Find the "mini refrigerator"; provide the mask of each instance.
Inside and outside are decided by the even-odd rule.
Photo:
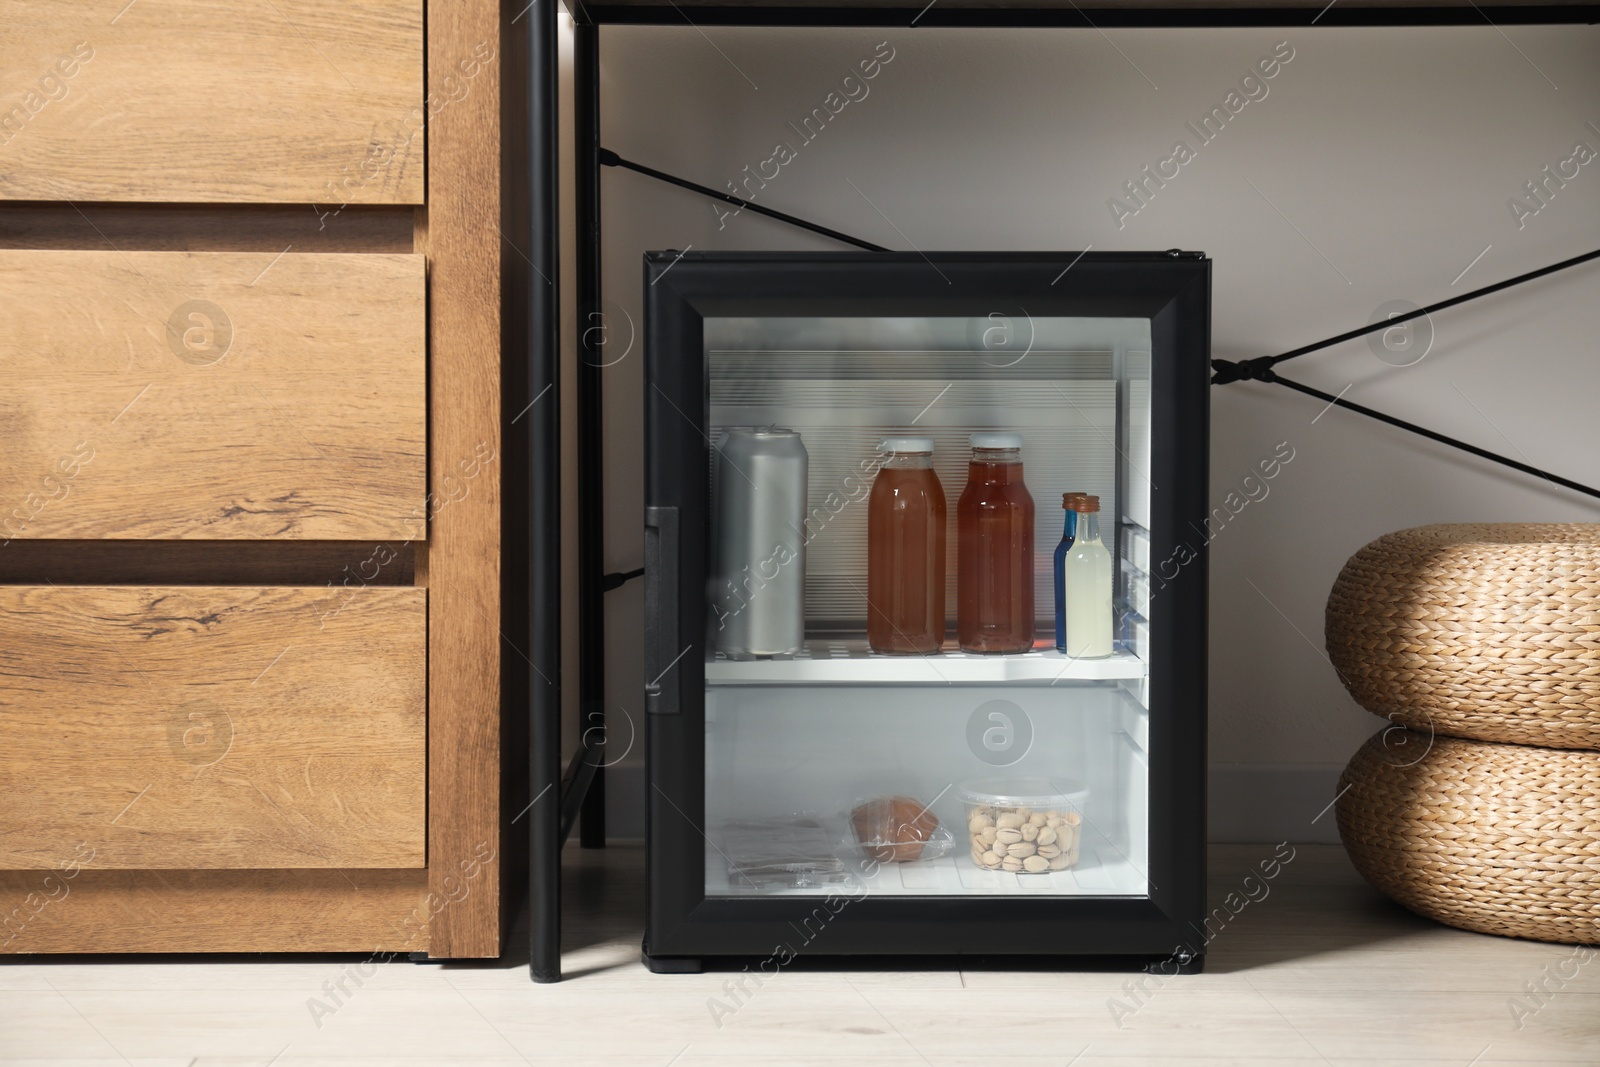
[[[651,253],[646,255],[645,442],[648,966],[664,973],[733,965],[769,976],[796,959],[889,958],[943,963],[1029,958],[1047,965],[1197,972],[1204,959],[1208,412],[1210,261],[1200,252],[1151,253]],[[944,644],[907,654],[882,654],[868,641],[873,589],[883,590],[872,489],[886,467],[884,442],[908,438],[943,490],[943,568]],[[1022,478],[1034,504],[1009,605],[1031,605],[1032,643],[1007,653],[962,650],[968,582],[979,583],[979,540],[963,517],[975,442],[1016,444],[1019,434]],[[1065,532],[1065,493],[1092,494],[1110,574],[1103,600],[1112,642],[1089,656],[1056,647],[1055,555]],[[1074,510],[1078,547],[1089,549],[1084,513]],[[1091,586],[1069,570],[1074,596]]]

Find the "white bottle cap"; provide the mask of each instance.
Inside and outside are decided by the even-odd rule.
[[[1023,434],[1012,432],[982,432],[971,434],[969,439],[970,447],[977,449],[1020,449],[1023,445]]]
[[[887,453],[930,453],[934,451],[934,440],[930,437],[896,437],[884,437],[879,444],[879,451]]]

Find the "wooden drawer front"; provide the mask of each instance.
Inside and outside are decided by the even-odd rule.
[[[101,869],[417,868],[425,863],[425,590],[374,587],[335,595],[327,588],[0,586],[0,795],[6,798],[0,825],[0,869],[59,869],[69,863]]]
[[[421,0],[367,0],[359,4],[330,4],[314,0],[277,0],[261,6],[233,0],[176,0],[90,7],[77,0],[0,0],[0,69],[7,76],[0,97],[0,199],[208,202],[227,201],[315,203],[332,212],[345,203],[422,203],[424,154],[423,27]]]
[[[424,256],[411,255],[0,251],[0,302],[5,318],[0,344],[0,539],[420,539],[425,536],[426,357]]]

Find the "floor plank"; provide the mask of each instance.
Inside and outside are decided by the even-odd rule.
[[[1300,846],[1265,896],[1238,913],[1209,945],[1207,974],[1133,986],[1129,973],[1058,973],[1033,969],[831,970],[790,968],[755,991],[730,1015],[711,1010],[727,997],[728,974],[653,976],[638,960],[644,899],[642,848],[624,843],[602,851],[567,853],[564,983],[537,987],[528,980],[525,953],[484,965],[369,964],[360,957],[30,958],[0,966],[0,1062],[6,1067],[170,1067],[383,1067],[643,1064],[729,1067],[748,1063],[946,1067],[1025,1057],[1047,1064],[1161,1067],[1350,1067],[1391,1064],[1449,1067],[1600,1063],[1600,954],[1582,964],[1536,1012],[1525,988],[1557,972],[1572,948],[1476,935],[1436,925],[1390,903],[1360,880],[1337,846]],[[1212,848],[1210,892],[1219,902],[1273,847],[1229,844]]]

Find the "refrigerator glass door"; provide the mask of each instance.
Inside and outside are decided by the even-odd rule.
[[[1076,317],[997,313],[973,317],[706,317],[703,328],[710,460],[706,540],[710,547],[704,660],[704,893],[707,898],[816,897],[857,893],[910,897],[1145,897],[1149,890],[1148,592],[1151,321],[1140,317]],[[932,466],[945,496],[945,646],[927,654],[883,655],[867,642],[869,497],[884,459],[881,440],[912,435],[932,440]],[[958,648],[959,502],[969,479],[970,434],[996,431],[1020,434],[1023,478],[1035,506],[1031,540],[1034,647],[1015,654],[971,654]],[[1064,530],[1063,493],[1097,496],[1101,537],[1112,558],[1111,653],[1077,658],[1057,649],[1054,558]],[[791,620],[797,637],[792,651],[750,640]],[[740,427],[796,430],[805,464],[788,436],[729,432]],[[803,487],[803,514],[794,522],[798,499],[785,482]]]

